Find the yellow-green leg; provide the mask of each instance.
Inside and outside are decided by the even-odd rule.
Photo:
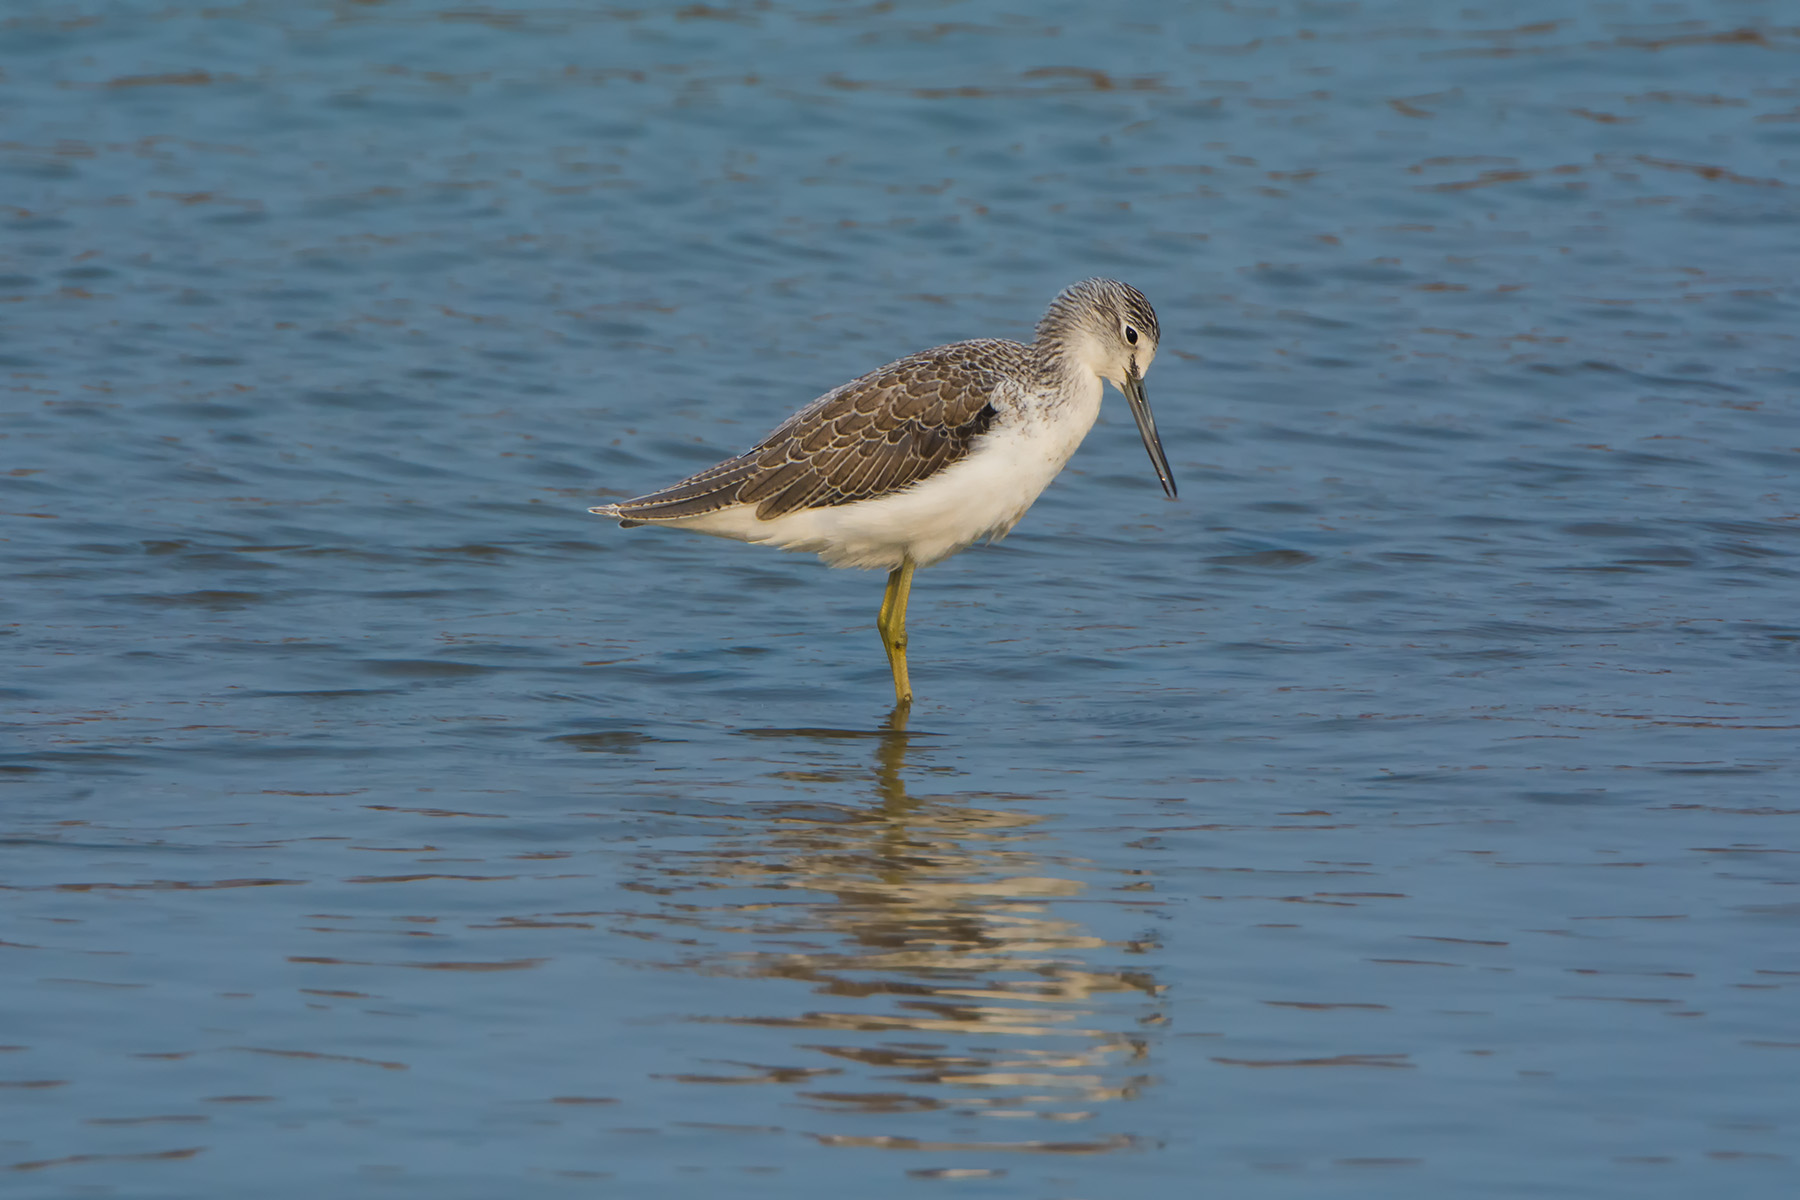
[[[906,613],[915,565],[909,557],[890,573],[877,624],[892,670],[897,702],[901,706],[910,705],[913,697],[907,668],[906,649],[907,644]]]

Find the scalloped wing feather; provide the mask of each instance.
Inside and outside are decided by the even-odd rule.
[[[1029,375],[1028,350],[1015,342],[987,338],[935,348],[897,361],[824,394],[783,423],[749,451],[656,492],[605,507],[606,514],[633,524],[697,517],[740,504],[756,504],[756,517],[765,521],[803,509],[843,505],[903,490],[966,456],[977,439],[991,428],[998,414],[993,400],[1002,383]]]

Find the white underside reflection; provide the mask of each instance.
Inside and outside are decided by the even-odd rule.
[[[806,1131],[825,1144],[884,1148],[1104,1152],[1140,1145],[1119,1105],[1151,1084],[1142,1029],[1160,1022],[1160,987],[1148,972],[1108,965],[1145,947],[1097,936],[1056,905],[1089,891],[1078,869],[1053,866],[1034,853],[1043,820],[1020,796],[910,796],[908,756],[929,740],[898,727],[872,734],[829,730],[755,730],[749,734],[829,752],[830,766],[780,774],[853,799],[786,802],[719,814],[729,825],[711,845],[688,853],[652,852],[643,883],[662,896],[659,910],[639,914],[639,932],[672,922],[681,940],[708,945],[663,964],[671,968],[739,979],[798,983],[804,988],[722,988],[718,998],[742,1010],[684,1014],[690,1019],[793,1031],[787,1063],[672,1064],[668,1078],[711,1084],[781,1082],[829,1128]],[[874,768],[852,764],[842,750],[872,745]],[[1008,1119],[1005,1132],[973,1119]]]

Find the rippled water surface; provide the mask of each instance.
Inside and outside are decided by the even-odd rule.
[[[22,1197],[1186,1197],[1789,1197],[1800,1172],[1800,513],[1800,25],[1784,3],[735,3],[645,6],[14,1],[0,15],[0,780],[0,1190]],[[1014,536],[920,575],[911,608],[916,709],[899,730],[873,622],[882,579],[710,538],[618,528],[584,511],[734,453],[815,393],[907,351],[963,336],[1023,336],[1056,289],[1091,273],[1127,278],[1158,304],[1165,341],[1149,383],[1183,498],[1164,501],[1119,400]]]

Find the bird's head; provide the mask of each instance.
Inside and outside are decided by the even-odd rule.
[[[1036,329],[1039,347],[1054,347],[1062,358],[1115,385],[1126,397],[1162,486],[1170,499],[1177,492],[1141,382],[1156,354],[1161,332],[1154,310],[1142,293],[1124,282],[1094,277],[1069,286],[1055,299]]]

